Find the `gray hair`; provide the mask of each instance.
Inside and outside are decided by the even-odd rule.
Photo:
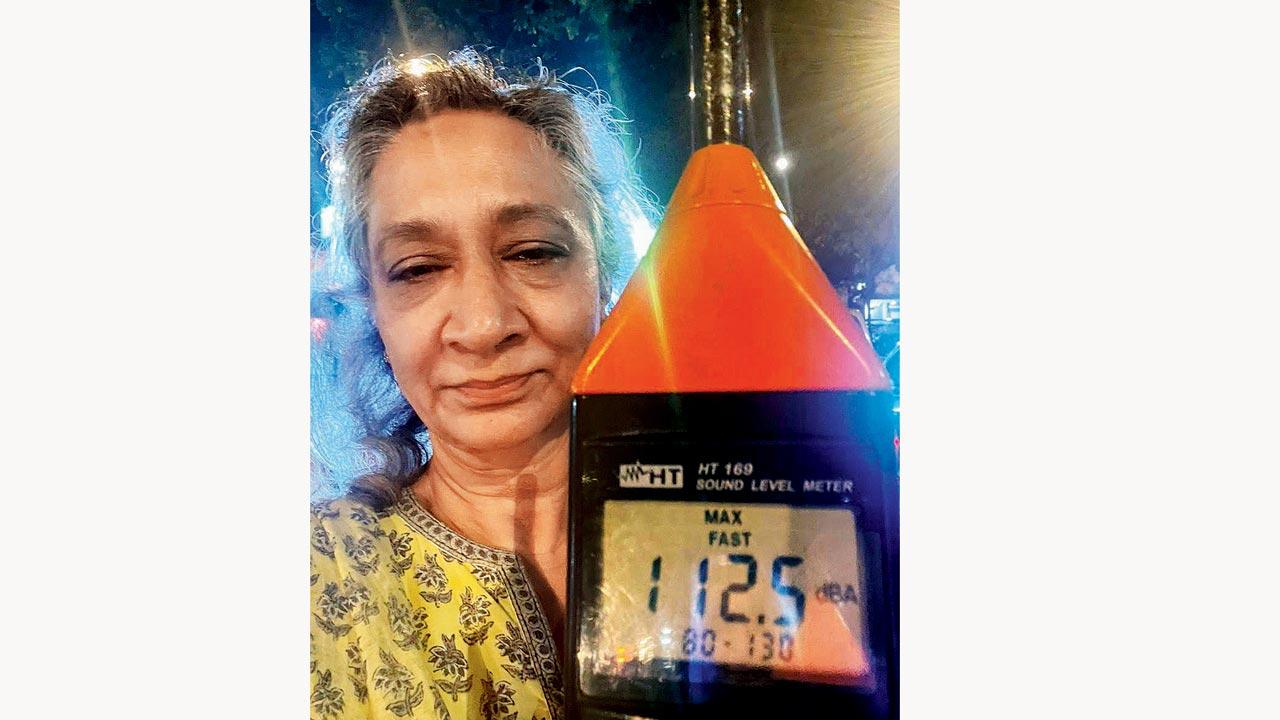
[[[373,324],[370,303],[370,262],[367,241],[370,178],[380,155],[404,127],[446,110],[480,110],[500,113],[528,125],[560,158],[562,171],[587,210],[588,229],[595,243],[602,303],[608,308],[635,262],[627,229],[631,224],[652,220],[656,206],[631,169],[618,137],[621,130],[606,97],[601,92],[585,92],[567,85],[540,66],[534,74],[507,81],[487,58],[467,49],[443,59],[435,57],[383,61],[333,107],[322,138],[335,212],[333,243],[320,251],[313,283],[313,306],[318,296],[329,309],[324,336],[313,347],[312,396],[313,495],[343,490],[376,508],[385,508],[425,469],[430,450],[426,428],[400,392],[385,357],[382,340]]]

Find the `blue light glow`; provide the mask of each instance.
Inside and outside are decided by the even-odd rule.
[[[643,257],[652,241],[656,230],[651,223],[634,203],[629,203],[623,207],[621,215],[627,227],[637,259]]]

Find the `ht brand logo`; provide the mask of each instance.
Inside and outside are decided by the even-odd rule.
[[[674,489],[683,488],[683,469],[681,465],[661,465],[643,464],[636,462],[632,464],[619,466],[619,486],[625,488],[653,488]]]

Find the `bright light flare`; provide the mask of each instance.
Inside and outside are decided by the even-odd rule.
[[[420,77],[428,73],[431,69],[431,64],[425,58],[413,58],[407,62],[404,68],[407,73],[416,77]]]
[[[792,163],[789,157],[785,155],[779,155],[774,160],[773,164],[776,170],[780,172],[786,172],[791,168]]]
[[[622,210],[622,217],[625,223],[637,258],[643,257],[652,241],[655,233],[654,227],[639,209],[629,204]]]
[[[336,208],[332,205],[328,205],[323,208],[320,213],[320,233],[322,238],[329,238],[333,236],[336,216]]]
[[[331,183],[335,189],[343,184],[346,173],[345,160],[339,155],[330,157],[327,161],[329,178]]]
[[[821,232],[815,217],[830,217],[823,229],[850,228],[861,255],[867,257],[896,256],[898,243],[899,111],[899,0],[833,0],[829,2],[790,3],[786,12],[777,12],[770,30],[775,43],[780,84],[797,75],[784,71],[790,58],[804,58],[804,80],[795,89],[820,89],[802,102],[787,104],[786,147],[804,149],[804,186],[824,190],[795,198],[809,219],[806,232]],[[792,159],[796,173],[801,173],[796,157]]]

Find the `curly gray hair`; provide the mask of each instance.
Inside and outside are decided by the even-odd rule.
[[[527,124],[560,158],[563,171],[588,211],[588,228],[596,244],[601,299],[607,308],[635,264],[628,227],[654,218],[655,204],[634,173],[618,139],[621,130],[604,93],[583,91],[568,85],[540,66],[535,74],[507,81],[490,61],[470,49],[448,56],[383,61],[333,107],[322,138],[335,212],[333,243],[319,252],[312,293],[330,308],[325,336],[313,346],[312,437],[313,495],[343,491],[377,508],[385,508],[424,470],[430,454],[428,432],[396,386],[370,311],[369,253],[367,245],[368,185],[379,156],[402,128],[445,110],[484,110],[503,114]]]

